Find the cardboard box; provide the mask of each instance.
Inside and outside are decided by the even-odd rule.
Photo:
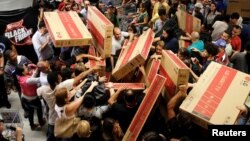
[[[88,9],[87,19],[88,21],[87,26],[88,24],[88,29],[89,29],[94,39],[94,45],[98,47],[98,51],[101,52],[102,57],[110,57],[111,53],[112,45],[112,41],[113,31],[114,25],[94,6],[89,6]]]
[[[167,80],[165,84],[166,92],[167,90],[167,95],[168,97],[172,97],[175,95],[178,90],[178,86],[183,84],[187,84],[188,82],[190,72],[188,67],[171,51],[169,50],[167,51],[162,51],[162,55],[161,64],[159,72],[159,74],[163,75]]]
[[[194,32],[192,31],[196,31],[199,32],[201,28],[201,23],[200,19],[197,18],[191,15],[186,12],[179,9],[178,10],[176,13],[178,21],[179,28],[189,33]]]
[[[136,141],[149,115],[157,99],[160,94],[161,90],[164,86],[164,84],[166,80],[167,79],[162,76],[157,74],[154,78],[145,96],[136,113],[133,119],[122,140],[123,141]]]
[[[76,12],[71,11],[69,12],[61,12],[57,11],[59,12],[44,12],[44,20],[47,28],[52,38],[55,47],[68,47],[75,46],[90,45],[92,42],[92,37],[90,33]]]
[[[184,40],[178,40],[179,44],[179,47],[188,48],[191,44],[192,43]]]
[[[240,16],[247,18],[250,18],[250,5],[249,0],[230,0],[228,1],[227,14],[232,14],[233,12],[237,12],[241,15]]]
[[[149,83],[151,83],[156,75],[157,75],[160,67],[161,61],[159,60],[153,59],[149,61],[146,68],[146,78],[147,78]]]
[[[113,77],[117,80],[119,80],[124,77],[134,69],[140,65],[144,64],[144,63],[148,56],[150,49],[152,43],[154,38],[154,34],[152,30],[150,29],[149,29],[143,33],[140,37],[134,40],[133,41],[132,43],[121,52],[118,60],[115,67],[112,72]]]
[[[250,75],[241,72],[236,70],[217,63],[213,61],[207,68],[203,74],[202,74],[197,83],[180,106],[180,109],[188,113],[192,116],[193,121],[199,125],[205,128],[210,124],[217,125],[231,125],[235,123],[240,111],[235,106],[240,106],[244,104],[249,94],[250,90]]]
[[[145,87],[144,83],[113,83],[111,84],[114,89],[116,90],[122,87],[125,87],[129,89],[138,90],[144,90],[145,88]],[[105,83],[105,87],[109,87],[110,85],[110,83]]]
[[[89,59],[89,67],[92,68],[97,65],[101,66],[102,68],[99,73],[101,73],[98,75],[103,76],[105,75],[105,71],[106,63],[104,59],[100,61],[95,60],[93,59]],[[91,45],[89,48],[88,54],[91,55],[95,56],[99,56],[95,49],[95,47]]]

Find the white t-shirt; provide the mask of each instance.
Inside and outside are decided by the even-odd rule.
[[[214,41],[218,40],[223,32],[228,29],[228,24],[225,22],[221,21],[217,21],[212,25],[214,26],[212,26],[214,30],[213,31],[211,35],[213,41]]]
[[[37,94],[38,96],[42,96],[46,102],[49,108],[49,118],[48,122],[50,125],[54,125],[55,123],[55,121],[58,116],[56,111],[55,110],[55,98],[54,93],[56,89],[65,87],[66,88],[68,89],[66,90],[71,90],[73,87],[74,79],[69,79],[67,80],[66,80],[62,82],[58,85],[56,86],[55,90],[52,90],[49,85],[44,85],[38,88],[37,90]]]
[[[129,35],[129,33],[127,32],[121,32],[121,39],[120,40],[116,40],[113,34],[112,41],[112,50],[111,54],[114,55],[116,55],[116,51],[122,48],[122,44],[126,36],[127,38]]]
[[[93,116],[98,118],[100,119],[102,118],[102,114],[106,112],[109,108],[109,105],[105,105],[103,106],[97,106],[90,110],[89,110],[86,108],[82,106],[79,107],[78,112],[78,116],[81,116],[79,117],[83,116],[84,118],[88,118],[93,117]]]

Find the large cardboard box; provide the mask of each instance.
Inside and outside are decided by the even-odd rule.
[[[217,63],[213,61],[207,68],[203,74],[202,74],[197,83],[180,106],[180,109],[188,113],[192,116],[193,121],[199,125],[205,128],[210,124],[217,125],[231,125],[235,123],[240,111],[235,106],[240,106],[244,104],[249,94],[250,90],[250,75],[241,72],[236,70]]]
[[[110,83],[112,84],[108,83],[105,83],[105,87],[110,87],[110,86],[114,89],[116,90],[122,87],[124,87],[128,89],[137,90],[144,90],[145,88],[145,84],[143,83]]]
[[[71,11],[69,12],[61,12],[57,11],[59,12],[44,12],[44,20],[47,28],[52,38],[55,47],[68,47],[75,46],[90,45],[92,42],[92,37],[90,33],[76,12]]]
[[[118,60],[115,67],[112,72],[113,77],[117,80],[119,80],[124,77],[134,69],[139,66],[143,64],[147,58],[150,50],[150,48],[154,38],[154,34],[152,30],[150,29],[146,30],[148,31],[144,31],[144,32],[139,38],[132,40],[134,41],[121,52]]]
[[[186,12],[179,9],[178,10],[176,13],[178,21],[179,28],[189,33],[190,33],[194,31],[195,31],[199,32],[201,28],[201,23],[200,19],[197,18],[192,15],[191,15]]]
[[[250,18],[250,5],[249,0],[230,0],[228,1],[227,14],[232,14],[233,12],[237,12],[243,17]]]
[[[101,66],[101,70],[99,71],[99,75],[102,76],[106,75],[105,74],[105,71],[106,63],[104,59],[103,59],[99,61],[91,59],[89,59],[88,63],[89,61],[89,68],[92,68],[97,65]],[[95,56],[99,56],[94,47],[94,46],[91,45],[89,48],[88,54],[91,55]]]
[[[160,68],[159,73],[160,74],[167,78],[167,80],[165,84],[166,92],[167,90],[167,95],[169,98],[174,96],[178,90],[178,86],[183,84],[187,84],[188,82],[190,72],[188,67],[171,51],[169,50],[167,51],[162,51],[162,55],[161,64]]]
[[[94,43],[96,47],[97,46],[102,55],[102,57],[110,57],[111,53],[112,43],[113,30],[114,26],[98,9],[94,6],[90,6],[88,7],[88,11],[87,18],[88,22],[87,24],[90,31],[94,39]]]
[[[147,78],[149,83],[151,83],[156,75],[157,75],[160,67],[161,61],[157,59],[153,59],[149,60],[149,61],[146,67],[146,68],[145,72],[146,70],[146,78]]]
[[[123,141],[136,141],[151,111],[155,104],[157,99],[160,94],[161,90],[164,86],[164,84],[166,80],[167,79],[158,74],[154,77],[154,78],[147,92],[134,117],[122,140]]]

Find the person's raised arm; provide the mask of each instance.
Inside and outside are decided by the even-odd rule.
[[[167,105],[167,119],[170,119],[176,116],[175,109],[178,103],[186,98],[187,94],[187,90],[188,86],[184,85],[180,85],[179,88],[179,90],[176,95],[173,96],[169,101]]]
[[[127,88],[124,87],[119,88],[114,94],[112,94],[108,100],[109,105],[111,105],[117,102],[117,99],[121,92]]]
[[[98,82],[97,81],[93,81],[91,84],[91,85],[81,97],[66,105],[65,109],[65,113],[67,116],[71,116],[75,114],[77,110],[81,105],[86,94],[92,92],[93,88],[98,85]]]

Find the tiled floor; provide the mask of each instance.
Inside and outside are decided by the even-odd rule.
[[[11,109],[19,110],[20,115],[22,119],[23,124],[24,126],[23,125],[23,130],[25,137],[25,141],[45,141],[46,139],[46,134],[47,126],[44,126],[41,131],[32,131],[30,128],[28,119],[23,118],[24,112],[21,106],[20,101],[20,100],[17,93],[13,92],[8,96],[10,102],[12,106]],[[36,115],[35,118],[35,123],[39,123],[37,121]],[[0,110],[4,109],[6,108],[0,108]]]

